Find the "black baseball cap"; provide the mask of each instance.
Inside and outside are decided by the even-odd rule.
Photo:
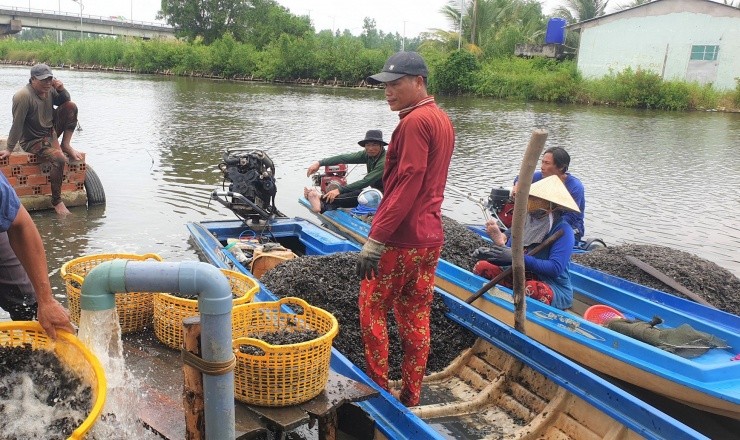
[[[416,52],[398,52],[388,58],[381,72],[366,78],[370,84],[376,84],[394,81],[406,75],[428,77],[428,69],[422,57]]]
[[[43,80],[53,76],[52,72],[48,65],[44,64],[35,64],[31,69],[31,76],[38,80]]]

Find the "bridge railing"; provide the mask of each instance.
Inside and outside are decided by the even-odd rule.
[[[172,27],[164,23],[158,22],[151,22],[136,20],[132,20],[122,16],[110,16],[106,17],[102,16],[76,13],[71,12],[43,9],[26,8],[11,6],[6,6],[0,5],[0,13],[7,11],[13,11],[26,16],[32,17],[40,15],[47,16],[71,18],[80,19],[81,16],[83,21],[89,23],[113,23],[125,25],[145,26],[158,27],[164,30],[172,30]]]

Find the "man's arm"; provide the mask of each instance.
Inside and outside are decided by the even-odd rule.
[[[14,95],[12,102],[12,111],[13,119],[10,131],[7,140],[7,148],[8,152],[12,152],[22,135],[26,117],[28,112],[29,104],[26,94],[22,92],[19,92]],[[6,157],[7,153],[3,156]]]
[[[383,174],[384,170],[384,161],[378,164],[360,180],[350,183],[340,189],[340,192],[343,193],[349,192],[361,189],[366,187],[371,186],[382,179]]]
[[[57,300],[53,297],[49,280],[47,262],[42,240],[35,224],[25,208],[21,206],[15,218],[7,232],[10,244],[27,273],[36,293],[36,299],[38,306],[38,321],[52,339],[56,339],[56,330],[61,329],[73,333],[74,330],[70,322],[68,313]]]
[[[54,106],[58,106],[63,104],[71,100],[70,94],[64,87],[63,83],[59,79],[54,79],[52,84],[53,86],[51,91],[53,100],[52,101]]]

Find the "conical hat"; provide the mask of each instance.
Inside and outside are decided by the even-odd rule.
[[[552,175],[536,182],[531,185],[529,195],[554,203],[568,210],[580,212],[580,210],[578,206],[560,178],[556,175]]]

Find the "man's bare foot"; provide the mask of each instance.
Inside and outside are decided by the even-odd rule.
[[[65,216],[70,214],[70,212],[67,208],[65,204],[62,202],[57,203],[59,204],[54,205],[54,208],[57,214],[61,216]]]
[[[82,160],[82,154],[73,148],[69,145],[66,146],[62,145],[61,148],[64,153],[67,154],[71,161],[78,161]]]
[[[304,188],[304,195],[308,200],[311,206],[311,211],[318,214],[321,210],[321,203],[319,191],[313,188]]]

